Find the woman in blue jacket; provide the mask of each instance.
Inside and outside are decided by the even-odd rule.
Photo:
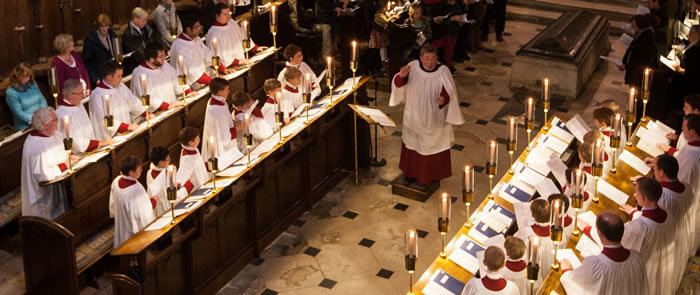
[[[17,130],[22,130],[28,128],[31,122],[31,117],[36,109],[47,107],[47,102],[38,87],[34,79],[34,74],[31,68],[26,63],[21,63],[14,68],[10,77],[10,85],[6,91],[6,101],[13,115],[13,119],[14,125]]]

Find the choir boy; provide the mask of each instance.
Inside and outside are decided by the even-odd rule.
[[[301,47],[297,45],[293,44],[288,44],[285,48],[283,53],[286,60],[285,68],[282,69],[277,78],[280,82],[284,83],[286,80],[284,76],[288,68],[292,67],[297,69],[301,71],[303,77],[310,79],[311,82],[316,81],[317,77],[316,75],[306,62],[303,61],[304,57]],[[315,84],[312,86],[315,88],[319,87],[319,85]]]
[[[500,271],[504,267],[505,256],[501,248],[494,246],[490,246],[485,250],[483,263],[485,267],[485,273],[481,273],[481,278],[472,277],[467,283],[461,294],[464,295],[519,295],[518,288],[515,283],[504,278]]]
[[[193,189],[197,189],[204,184],[210,179],[209,174],[206,167],[205,160],[199,152],[198,147],[201,141],[198,129],[191,127],[185,127],[177,134],[181,145],[181,150],[179,163],[180,167],[177,171],[177,179],[178,183],[185,183],[185,187],[187,187],[187,183],[191,183],[193,185],[192,189],[188,188],[188,192],[191,193]]]
[[[503,274],[504,278],[512,282],[517,286],[520,295],[527,295],[529,288],[526,272],[527,262],[524,258],[526,247],[524,241],[514,236],[508,236],[505,240],[504,245],[506,256],[505,267],[503,270]]]
[[[524,241],[530,239],[530,237],[535,237],[539,239],[538,256],[538,261],[537,262],[540,266],[539,277],[540,281],[546,277],[553,262],[553,255],[554,243],[550,237],[550,214],[551,210],[550,203],[544,199],[535,199],[530,204],[530,212],[532,219],[528,223],[530,224],[523,224],[523,227],[514,235]]]
[[[282,100],[281,105],[286,113],[291,109],[291,113],[292,112],[303,104],[303,95],[304,89],[302,89],[302,79],[303,79],[301,71],[295,68],[289,68],[285,73],[285,82],[283,83],[282,96]]]
[[[155,146],[148,155],[151,163],[146,176],[147,190],[150,196],[156,212],[156,217],[170,210],[170,205],[167,196],[167,189],[170,184],[168,182],[168,169],[172,169],[173,176],[174,178],[178,170],[171,164],[171,158],[167,148],[160,146]],[[176,202],[180,201],[193,191],[195,185],[188,179],[183,185],[177,184],[177,193]]]
[[[114,242],[113,247],[116,248],[150,223],[155,219],[151,198],[144,187],[138,180],[142,172],[142,161],[138,156],[129,155],[123,159],[120,168],[121,174],[114,179],[112,183],[109,203],[110,215],[115,219],[114,238]]]
[[[256,141],[262,141],[273,135],[273,125],[269,125],[265,119],[261,110],[260,107],[254,107],[251,111],[251,108],[254,102],[252,98],[247,93],[241,92],[236,92],[233,96],[234,111],[237,122],[242,122],[247,128],[246,132],[250,132]],[[249,117],[245,115],[249,113]],[[246,117],[248,117],[248,121],[246,121]]]
[[[232,148],[237,148],[237,139],[238,133],[226,99],[229,95],[229,84],[225,79],[219,78],[214,78],[210,85],[211,97],[207,105],[203,131],[202,152],[203,159],[208,159],[213,156],[212,151],[218,156]],[[212,138],[215,142],[210,142]],[[214,147],[210,147],[213,143]]]
[[[281,101],[281,87],[282,83],[278,80],[270,78],[265,81],[263,85],[263,89],[266,95],[266,99],[264,104],[261,109],[261,111],[266,122],[276,130],[278,129],[277,124],[275,117],[275,113],[281,110],[280,102],[278,101],[278,97]],[[286,108],[283,112],[284,118],[284,124],[288,124],[290,120],[289,121],[289,117],[293,111],[293,109]]]

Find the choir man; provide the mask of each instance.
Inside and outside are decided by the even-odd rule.
[[[676,156],[678,152],[687,145],[687,140],[681,131],[680,135],[670,133],[666,135],[667,139],[672,140],[676,140],[676,146],[674,147],[660,143],[657,145],[659,149],[666,151],[670,155]],[[684,115],[695,114],[700,115],[700,94],[696,94],[684,97],[683,111]]]
[[[141,117],[146,118],[151,116],[142,105],[141,101],[130,91],[122,81],[123,75],[123,68],[115,62],[111,62],[102,67],[102,80],[98,82],[97,86],[90,96],[89,107],[92,126],[96,136],[100,140],[106,140],[111,138],[117,134],[125,133],[138,128],[137,120]],[[107,129],[104,118],[107,114],[113,116],[114,122],[113,127]]]
[[[168,170],[172,168],[173,177],[175,177],[177,170],[174,166],[170,164],[171,160],[168,149],[158,146],[153,148],[149,154],[149,158],[151,163],[148,171],[146,175],[147,191],[151,197],[151,201],[154,208],[156,217],[170,210],[169,201],[167,197],[168,177]],[[194,184],[189,180],[181,185],[178,183],[176,202],[178,202],[186,197],[194,188]]]
[[[183,105],[178,99],[183,93],[189,94],[192,91],[187,87],[181,87],[178,82],[178,73],[169,63],[165,62],[165,51],[161,45],[153,43],[145,47],[144,54],[145,60],[132,72],[131,89],[132,93],[137,97],[141,97],[145,94],[150,95],[150,103],[148,107],[149,112],[165,111]]]
[[[58,125],[58,135],[64,138],[66,134],[73,140],[72,151],[73,154],[80,154],[92,151],[100,147],[111,144],[111,139],[101,141],[97,140],[89,117],[85,108],[82,104],[84,93],[83,85],[79,80],[69,79],[64,84],[62,91],[63,95],[56,112],[60,122]]]
[[[623,236],[629,235],[621,218],[610,212],[602,212],[597,217],[595,226],[596,232],[592,234],[589,226],[586,235],[597,235],[603,245],[603,251],[597,255],[586,257],[578,268],[572,270],[571,263],[564,258],[561,262],[561,269],[563,273],[561,280],[564,285],[576,288],[577,294],[604,295],[634,294],[639,295],[648,295],[647,276],[644,262],[638,251],[625,248],[621,243]],[[567,287],[567,292],[572,291]]]
[[[230,149],[237,148],[237,139],[238,133],[226,99],[229,95],[229,84],[225,79],[219,78],[214,78],[210,85],[211,96],[207,106],[203,130],[202,155],[205,160],[215,156],[219,156]],[[214,143],[209,141],[214,138]],[[211,147],[212,143],[215,146]]]
[[[188,86],[196,83],[200,85],[209,85],[212,78],[209,76],[207,68],[211,65],[212,53],[210,49],[205,45],[200,36],[203,34],[202,26],[197,19],[186,19],[183,20],[183,26],[184,30],[173,43],[171,49],[171,57],[170,61],[173,67],[177,69],[179,73],[184,70],[179,67],[184,66],[187,83]],[[223,74],[229,73],[222,64],[217,71]],[[181,56],[182,62],[179,61]]]
[[[214,55],[218,55],[221,59],[222,64],[226,67],[235,67],[248,62],[245,58],[243,43],[246,34],[245,29],[247,28],[242,28],[231,18],[230,9],[228,5],[219,2],[215,7],[215,20],[212,26],[207,33],[206,37],[208,46],[212,51]],[[266,47],[255,45],[252,39],[248,37],[250,41],[250,47],[248,50],[250,53],[249,58],[258,52],[266,49]]]
[[[416,181],[420,184],[428,184],[451,176],[451,163],[450,150],[454,137],[452,125],[462,125],[464,121],[458,103],[457,91],[450,71],[447,67],[437,63],[437,51],[433,46],[426,44],[421,48],[419,60],[413,61],[401,68],[392,80],[392,89],[389,105],[393,107],[405,102],[402,132],[403,142],[399,166],[403,172],[408,182]]]
[[[52,107],[38,109],[33,113],[31,122],[34,129],[30,132],[25,141],[22,152],[21,176],[22,216],[36,216],[48,219],[53,219],[61,215],[65,210],[65,193],[61,184],[43,185],[42,183],[52,180],[68,169],[68,156],[60,139],[56,134],[58,121],[57,117]]]
[[[671,227],[671,223],[667,212],[658,206],[658,202],[663,193],[662,186],[655,179],[648,177],[641,177],[635,181],[635,196],[638,205],[642,207],[641,212],[628,205],[624,205],[623,209],[630,215],[631,220],[625,224],[624,234],[620,244],[626,249],[637,251],[640,253],[645,265],[649,294],[673,294],[675,290],[673,273],[674,269],[674,260],[670,258],[677,254],[674,241],[675,235],[675,229]]]
[[[461,294],[462,295],[480,295],[487,294],[518,295],[520,294],[517,286],[511,281],[505,279],[501,273],[501,269],[504,267],[505,256],[503,251],[501,248],[494,246],[490,246],[485,250],[483,262],[485,267],[481,268],[486,272],[481,274],[481,278],[472,277],[467,283]]]
[[[700,207],[700,175],[700,114],[689,114],[684,117],[682,128],[682,133],[687,142],[686,146],[680,150],[675,156],[678,160],[679,164],[679,168],[678,179],[683,182],[689,184],[694,194],[694,198],[696,201],[696,208]],[[700,244],[700,231],[695,230],[695,241],[692,249],[697,249]],[[696,229],[700,224],[700,214],[696,214]]]
[[[114,242],[113,247],[116,248],[135,234],[155,219],[152,202],[150,197],[143,185],[138,181],[142,172],[142,161],[138,156],[129,155],[122,160],[120,169],[121,175],[117,176],[112,182],[109,202],[109,208],[110,216],[114,218]]]
[[[204,159],[197,148],[201,141],[198,129],[191,127],[184,127],[178,134],[178,138],[180,142],[181,146],[180,160],[179,161],[180,167],[177,171],[177,183],[185,183],[185,187],[187,187],[187,183],[191,183],[193,185],[192,189],[188,188],[190,193],[204,184],[210,179],[205,163]]]

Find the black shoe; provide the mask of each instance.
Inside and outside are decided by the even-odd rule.
[[[500,36],[500,35],[496,37],[496,40],[499,42],[503,42],[504,40],[503,36]]]

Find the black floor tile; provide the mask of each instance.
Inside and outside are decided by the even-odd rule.
[[[279,293],[275,291],[270,289],[266,289],[259,295],[276,295]]]
[[[375,241],[369,239],[363,238],[359,243],[359,245],[364,246],[369,248],[373,246],[375,242]]]
[[[306,254],[310,256],[314,257],[319,254],[321,250],[317,248],[313,247],[308,247],[304,252],[304,254]]]
[[[324,278],[320,284],[318,285],[321,287],[328,289],[332,289],[337,283],[336,281]]]
[[[419,238],[424,238],[429,234],[427,233],[429,232],[425,231],[418,229],[417,231],[416,229]]]
[[[354,220],[359,214],[355,212],[351,211],[346,211],[343,215],[343,217],[350,218],[348,219],[352,219]]]
[[[377,274],[377,276],[387,279],[388,279],[392,276],[394,272],[393,271],[382,268]]]
[[[452,144],[454,145],[450,148],[457,151],[462,151],[465,147],[463,145],[457,144]]]
[[[409,207],[409,205],[401,203],[397,203],[393,208],[397,210],[404,211],[406,211]]]
[[[478,120],[474,123],[481,125],[487,125],[488,123],[488,121],[480,119]]]

